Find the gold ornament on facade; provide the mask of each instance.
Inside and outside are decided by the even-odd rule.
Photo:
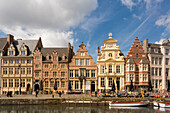
[[[109,33],[109,37],[112,37],[112,33]]]
[[[60,68],[58,68],[58,71],[60,71]]]

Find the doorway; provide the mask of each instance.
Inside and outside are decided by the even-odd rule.
[[[94,92],[95,90],[95,82],[93,80],[91,83],[91,91]]]

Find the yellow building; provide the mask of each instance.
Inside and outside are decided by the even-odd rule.
[[[116,91],[124,90],[124,56],[122,52],[120,51],[120,47],[116,45],[118,41],[112,38],[112,33],[109,33],[109,38],[103,41],[104,45],[105,46],[101,46],[101,53],[98,46],[98,50],[97,60],[98,72],[98,87],[99,91],[105,90],[107,91],[112,89],[112,85],[113,81],[114,80],[116,88]]]

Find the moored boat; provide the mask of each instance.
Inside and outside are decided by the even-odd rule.
[[[144,101],[134,102],[121,102],[115,101],[117,102],[110,102],[109,105],[111,107],[137,107],[146,106],[150,103],[148,101]]]
[[[162,102],[158,104],[160,105],[159,106],[163,108],[170,108],[170,103],[168,102],[169,103],[165,102],[166,103]]]
[[[153,101],[153,105],[157,107],[159,107],[159,102]]]

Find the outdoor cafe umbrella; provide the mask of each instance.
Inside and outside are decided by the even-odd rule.
[[[112,91],[115,92],[115,88],[116,90],[114,81],[113,79],[112,87]]]
[[[170,83],[168,79],[168,85],[167,92],[170,92]]]
[[[133,83],[131,79],[130,87],[130,91],[133,91]]]
[[[55,79],[54,90],[57,90],[57,83]]]
[[[150,80],[149,83],[148,91],[152,91],[152,85]]]
[[[42,92],[43,88],[43,83],[41,79],[40,84],[40,89]]]

